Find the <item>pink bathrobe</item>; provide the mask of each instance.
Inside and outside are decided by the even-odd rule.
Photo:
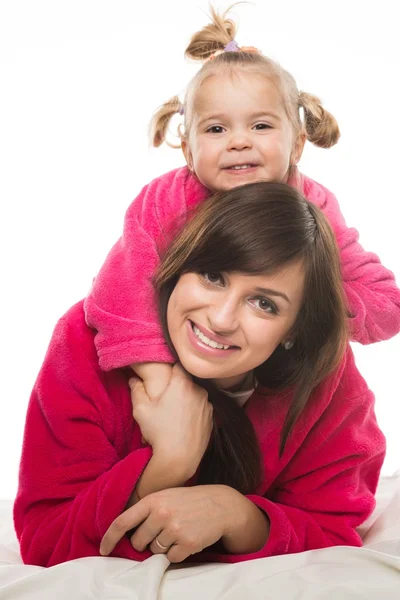
[[[113,520],[122,513],[135,486],[152,455],[152,449],[142,443],[140,427],[132,418],[132,406],[128,381],[130,369],[117,369],[106,372],[100,369],[94,343],[94,332],[85,322],[82,301],[70,309],[57,325],[42,367],[34,387],[28,408],[20,467],[18,492],[14,508],[14,521],[24,563],[48,566],[86,556],[99,556],[100,541]],[[373,395],[355,365],[350,347],[340,367],[315,390],[288,440],[284,453],[279,457],[280,436],[291,399],[290,393],[269,391],[259,387],[243,407],[253,426],[259,442],[263,464],[262,481],[249,499],[269,516],[271,534],[261,550],[248,554],[231,554],[214,547],[189,558],[194,561],[236,562],[338,545],[361,546],[361,540],[356,529],[371,513],[375,505],[374,495],[385,453],[385,439],[376,422]],[[149,551],[139,552],[133,548],[127,536],[117,544],[111,555],[141,561],[152,555]]]
[[[145,187],[127,210],[123,234],[108,255],[85,301],[86,322],[97,331],[95,342],[101,368],[105,371],[134,363],[151,362],[174,362],[173,357],[164,339],[159,322],[151,278],[160,262],[160,255],[168,242],[173,229],[184,223],[188,215],[210,192],[192,175],[185,166],[158,177]],[[358,234],[355,229],[347,227],[335,196],[320,184],[297,172],[296,185],[306,198],[322,209],[333,227],[340,250],[344,288],[347,296],[351,322],[351,340],[366,344],[388,339],[400,331],[400,291],[396,284],[393,273],[384,267],[375,254],[364,251],[358,242]]]

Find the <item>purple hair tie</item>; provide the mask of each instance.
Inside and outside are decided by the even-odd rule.
[[[235,40],[231,40],[224,48],[224,52],[238,52],[240,49],[236,41]]]
[[[184,108],[183,104],[182,104],[178,112],[179,114],[179,115],[183,116],[184,114]]]

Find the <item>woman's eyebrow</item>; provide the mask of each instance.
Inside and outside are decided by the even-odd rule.
[[[278,296],[282,298],[289,304],[292,304],[287,296],[287,295],[282,292],[270,288],[256,287],[255,290],[256,293],[259,293],[267,295]]]

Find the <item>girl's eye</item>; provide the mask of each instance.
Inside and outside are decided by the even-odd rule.
[[[253,127],[257,130],[271,129],[272,128],[269,124],[265,123],[258,123]]]
[[[208,283],[220,285],[222,282],[223,284],[223,279],[221,274],[216,272],[206,272],[201,274],[202,276]]]
[[[266,313],[274,314],[278,314],[278,309],[274,303],[266,298],[262,297],[258,298],[255,298],[253,302],[256,307],[262,311]]]
[[[208,132],[206,133],[217,133],[215,134],[222,133],[224,130],[225,129],[221,126],[217,125],[209,127],[206,131]]]

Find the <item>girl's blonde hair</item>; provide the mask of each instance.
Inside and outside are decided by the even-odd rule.
[[[172,147],[179,148],[181,144],[172,144],[166,138],[171,118],[177,113],[184,114],[184,137],[179,128],[177,133],[180,138],[189,138],[193,120],[195,96],[203,81],[213,75],[227,72],[232,75],[240,69],[245,73],[250,72],[264,76],[274,83],[280,91],[284,108],[294,131],[294,140],[297,140],[299,134],[304,133],[309,141],[318,147],[328,148],[336,144],[340,136],[338,124],[333,115],[323,108],[320,100],[315,96],[299,90],[293,77],[275,61],[245,47],[238,51],[221,52],[214,57],[215,52],[223,50],[229,43],[234,41],[236,32],[236,24],[226,16],[232,6],[220,16],[211,6],[211,22],[193,35],[185,52],[186,56],[195,60],[206,61],[188,85],[183,104],[176,95],[162,105],[155,113],[150,124],[150,137],[152,145],[158,147],[164,142]],[[300,108],[304,112],[303,123],[300,114]]]

